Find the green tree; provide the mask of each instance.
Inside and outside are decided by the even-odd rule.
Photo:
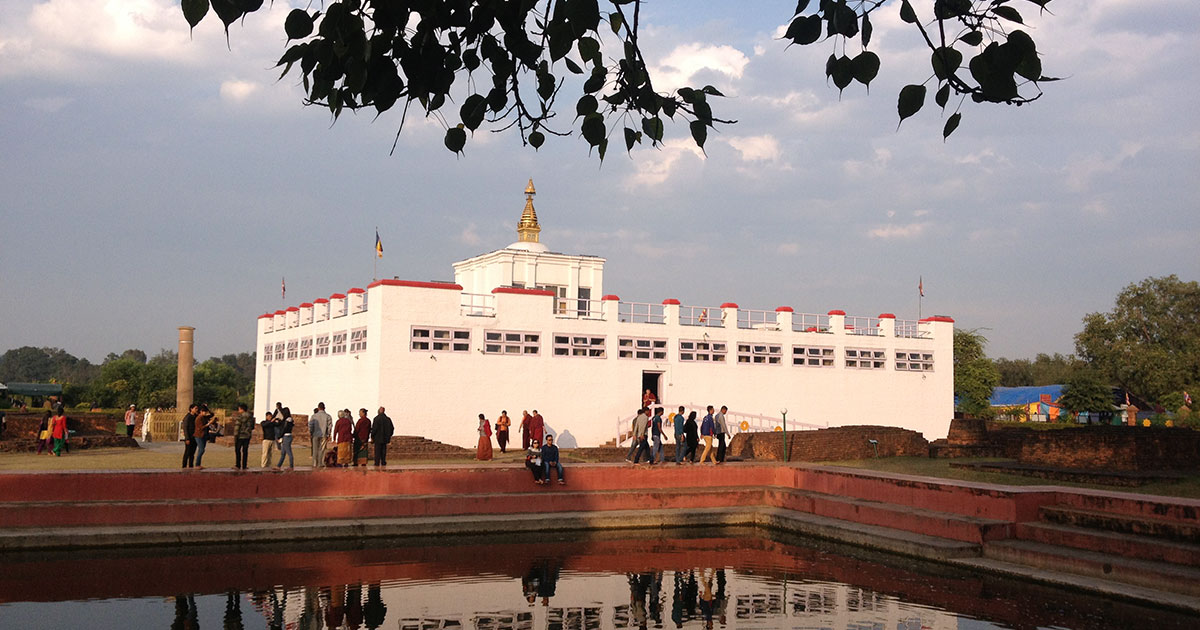
[[[1081,412],[1104,412],[1113,410],[1113,395],[1111,387],[1104,382],[1101,376],[1091,369],[1083,369],[1075,372],[1064,385],[1063,392],[1059,402],[1066,409],[1075,415]]]
[[[980,414],[990,409],[990,398],[993,390],[1000,381],[1000,375],[995,365],[986,356],[984,350],[988,339],[976,330],[954,329],[954,391],[957,402],[957,410],[972,414]]]
[[[614,133],[627,149],[644,142],[660,147],[666,119],[686,121],[693,141],[702,148],[712,127],[731,122],[715,116],[709,98],[724,96],[712,86],[684,87],[669,93],[656,88],[640,45],[642,0],[342,0],[290,11],[283,25],[289,45],[277,63],[284,76],[296,68],[306,91],[305,103],[328,108],[335,119],[345,110],[372,109],[379,115],[402,103],[399,128],[413,104],[446,125],[444,144],[450,151],[462,152],[468,137],[486,122],[502,131],[516,126],[524,142],[538,149],[549,135],[568,135],[573,125],[602,160]],[[897,111],[901,121],[924,107],[930,80],[936,87],[934,100],[943,110],[955,98],[943,130],[943,138],[957,129],[964,101],[1021,105],[1041,97],[1040,82],[1055,80],[1043,75],[1040,56],[1017,7],[1044,9],[1050,0],[939,0],[919,3],[922,16],[909,0],[800,0],[786,20],[789,24],[783,39],[802,46],[829,40],[833,51],[825,65],[825,75],[840,92],[855,82],[867,87],[880,71],[881,57],[869,50],[877,11],[890,3],[930,51],[929,67],[899,93]],[[225,28],[262,7],[262,0],[180,0],[184,19],[195,28],[212,9]],[[572,126],[554,126],[558,99],[564,88],[576,94]],[[463,97],[457,112],[443,110],[454,94]]]
[[[252,393],[253,381],[242,376],[235,368],[216,358],[210,358],[196,367],[194,373],[194,400],[213,406],[229,408],[235,406],[239,401],[250,402],[242,399]]]
[[[1074,337],[1077,353],[1106,380],[1125,388],[1142,398],[1155,403],[1171,392],[1200,388],[1200,283],[1183,281],[1174,275],[1162,277],[1152,277],[1126,287],[1118,294],[1114,309],[1107,313],[1090,313],[1083,318],[1084,329]]]
[[[1007,387],[1034,386],[1033,363],[1027,359],[1014,359],[1000,358],[993,361],[999,375],[999,386]]]

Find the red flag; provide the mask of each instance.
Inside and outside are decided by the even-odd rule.
[[[286,299],[286,283],[285,278],[281,277],[281,299]]]

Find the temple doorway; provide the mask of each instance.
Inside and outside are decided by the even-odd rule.
[[[639,394],[645,405],[644,395],[647,390],[654,395],[655,401],[648,406],[652,406],[662,402],[662,397],[661,384],[663,372],[644,371],[642,375],[642,385]]]

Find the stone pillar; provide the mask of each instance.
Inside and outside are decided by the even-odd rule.
[[[176,411],[185,413],[193,400],[194,393],[193,386],[194,340],[194,327],[179,326],[177,384]]]

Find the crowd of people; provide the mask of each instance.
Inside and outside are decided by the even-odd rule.
[[[672,425],[675,444],[674,462],[677,466],[685,462],[695,464],[699,452],[699,463],[709,462],[713,465],[722,464],[726,461],[727,440],[730,433],[726,417],[729,408],[722,406],[718,412],[710,404],[706,409],[706,414],[698,424],[696,410],[689,411],[683,406],[678,407],[678,411],[670,414],[667,418],[663,419],[664,407],[653,407],[653,417],[649,406],[644,406],[638,410],[632,424],[632,442],[626,457],[626,463],[641,464],[643,456],[647,465],[664,464],[664,440],[669,439],[664,427],[668,424]],[[701,439],[705,444],[702,452],[699,447]]]

